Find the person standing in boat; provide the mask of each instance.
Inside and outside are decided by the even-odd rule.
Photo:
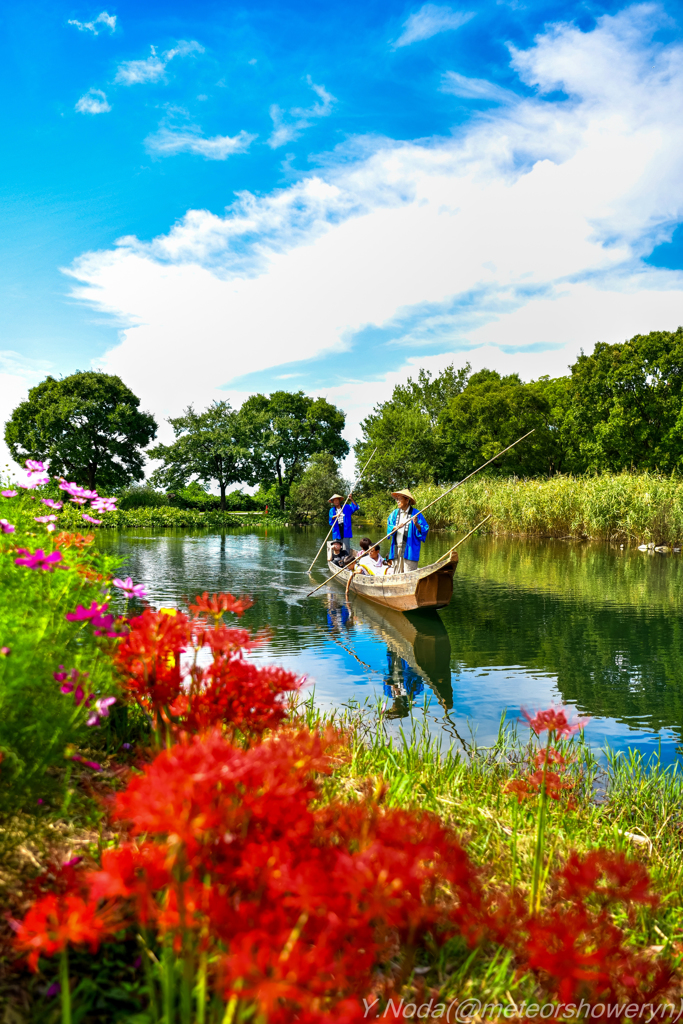
[[[341,540],[344,548],[351,553],[352,545],[352,516],[360,507],[352,500],[352,494],[349,495],[345,506],[344,499],[340,494],[333,494],[329,500],[333,507],[329,511],[329,522],[332,527],[332,540]]]
[[[400,490],[391,493],[396,502],[396,508],[390,513],[387,523],[387,534],[392,533],[390,554],[394,574],[412,571],[418,568],[422,544],[426,539],[430,527],[423,515],[415,509],[416,501],[409,490]],[[418,517],[411,522],[413,516]]]

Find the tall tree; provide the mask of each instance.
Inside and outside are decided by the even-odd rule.
[[[621,344],[597,343],[591,355],[581,354],[571,369],[572,410],[582,437],[581,449],[589,469],[614,471],[626,467],[670,471],[683,468],[683,326],[673,332],[655,331],[645,335],[637,335]]]
[[[366,488],[373,490],[387,490],[397,486],[410,487],[423,480],[432,479],[439,483],[445,470],[444,453],[436,430],[440,415],[451,399],[461,393],[466,385],[471,367],[468,363],[457,371],[452,364],[436,377],[421,368],[416,381],[410,377],[405,385],[397,385],[388,401],[376,405],[373,411],[361,424],[363,436],[354,447],[357,465],[363,466],[376,447],[376,452],[365,474]]]
[[[300,477],[312,456],[325,452],[336,458],[343,458],[349,451],[348,443],[342,437],[345,420],[344,412],[322,398],[314,399],[305,395],[303,391],[295,392],[277,391],[268,396],[259,394],[251,396],[244,403],[240,411],[249,439],[252,455],[254,474],[263,484],[270,485],[276,482],[279,496],[280,507],[283,511],[292,483]]]
[[[5,439],[13,458],[22,465],[26,459],[49,460],[52,475],[64,475],[91,489],[98,487],[117,488],[143,478],[144,456],[142,450],[156,435],[157,425],[152,415],[139,410],[140,400],[117,376],[95,371],[76,373],[58,380],[50,376],[29,391],[29,397],[14,410],[5,427]]]
[[[225,497],[227,487],[233,483],[251,481],[253,472],[250,456],[240,414],[233,409],[228,401],[214,401],[203,413],[196,413],[191,405],[178,417],[168,419],[174,430],[176,440],[170,445],[159,444],[149,452],[151,458],[162,460],[162,465],[152,473],[152,481],[158,486],[181,488],[193,480],[208,485],[214,481],[218,484],[222,510],[226,508]]]

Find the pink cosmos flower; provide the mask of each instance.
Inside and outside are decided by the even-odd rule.
[[[125,592],[127,597],[136,597],[143,600],[146,596],[145,587],[141,584],[134,584],[131,577],[128,577],[125,581],[117,578],[112,580],[112,584]]]
[[[35,521],[44,524],[48,523],[52,523],[57,520],[57,516],[53,514],[49,515],[34,517]]]
[[[57,511],[61,510],[63,507],[63,503],[55,500],[51,498],[42,499],[42,503],[51,508]]]
[[[82,514],[81,518],[85,521],[92,524],[96,525],[100,525],[102,521],[94,518],[86,514]]]
[[[17,490],[10,489],[4,490],[0,492],[3,497],[10,498],[15,496],[19,493]]]
[[[98,725],[101,718],[109,717],[109,707],[116,702],[116,698],[112,696],[99,699],[95,703],[93,709],[86,723],[87,726],[91,726]]]
[[[0,531],[4,534],[9,534],[15,532],[15,526],[11,524],[5,519],[0,519]]]
[[[34,489],[49,483],[49,476],[37,476],[29,475],[28,480],[24,483],[19,483],[19,487],[26,490],[30,489]]]
[[[78,498],[86,500],[93,499],[97,499],[98,496],[96,491],[91,491],[75,483],[60,479],[59,483],[59,487],[68,493],[73,498]]]
[[[102,766],[98,763],[93,761],[89,761],[85,759],[79,754],[74,754],[71,759],[81,763],[90,768],[97,771],[102,771]]]
[[[66,619],[69,621],[80,621],[97,618],[109,608],[107,602],[100,606],[94,600],[87,610],[83,605],[79,604],[74,612],[66,613]]]
[[[80,505],[83,505],[87,503],[87,499],[80,497],[74,497],[70,499],[72,503]]]
[[[53,532],[55,529],[55,524],[53,523],[49,523],[46,528],[47,532]]]
[[[22,557],[15,559],[15,564],[32,569],[40,569],[47,572],[52,572],[56,564],[62,560],[63,557],[60,551],[54,551],[48,555],[43,550],[38,548],[33,555],[28,552]],[[22,548],[22,553],[26,550]]]
[[[11,652],[10,648],[6,646],[4,646],[0,648],[0,656],[9,656]]]
[[[103,498],[101,497],[91,502],[91,510],[98,512],[112,512],[117,511],[116,503],[117,499],[115,498]]]
[[[40,461],[30,460],[26,460],[25,465],[26,469],[32,473],[44,473],[46,470],[44,463]]]

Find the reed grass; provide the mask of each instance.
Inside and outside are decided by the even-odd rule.
[[[467,531],[487,516],[491,516],[485,530],[495,534],[520,534],[556,537],[577,537],[633,543],[675,544],[683,539],[683,480],[652,473],[624,473],[576,477],[559,475],[550,478],[521,480],[516,478],[478,477],[458,488],[429,510],[428,517],[431,527]],[[360,504],[363,511],[374,523],[383,522],[393,504],[389,498],[370,496]],[[447,485],[420,484],[413,490],[420,508],[441,494]]]

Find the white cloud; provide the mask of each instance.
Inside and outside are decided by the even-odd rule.
[[[101,90],[92,88],[79,99],[75,106],[76,111],[83,113],[96,114],[104,113],[110,111],[111,107],[107,100],[105,93]]]
[[[166,126],[146,139],[147,150],[157,155],[168,156],[183,152],[195,153],[212,160],[224,160],[229,156],[246,151],[257,136],[242,130],[234,137],[218,135],[210,138],[203,137],[199,128],[193,126],[189,128],[175,130]]]
[[[393,44],[394,49],[427,39],[445,31],[454,30],[459,28],[474,17],[474,12],[456,11],[449,7],[430,3],[426,3],[416,12],[410,15],[403,25],[403,31],[399,37]]]
[[[454,136],[412,143],[380,139],[356,141],[351,151],[329,156],[318,173],[260,198],[244,192],[223,216],[193,209],[166,234],[146,243],[130,236],[108,251],[84,254],[71,268],[75,295],[125,322],[119,344],[106,355],[105,368],[120,375],[160,417],[225,394],[218,386],[242,374],[326,355],[338,355],[342,382],[325,389],[356,419],[416,365],[439,366],[453,360],[520,372],[523,377],[564,373],[582,346],[589,351],[596,340],[619,341],[640,331],[675,328],[683,319],[683,273],[650,268],[639,261],[683,219],[683,142],[678,119],[683,103],[683,46],[650,42],[663,19],[657,6],[641,5],[602,19],[586,34],[572,24],[552,25],[526,51],[512,51],[513,66],[539,94],[509,102],[474,118]],[[384,349],[366,340],[348,355],[355,333],[371,328],[387,341]],[[385,381],[358,384],[372,373],[386,369]],[[569,98],[542,99],[551,90],[562,90]],[[196,361],[196,343],[201,342],[201,368]]]
[[[286,113],[276,104],[271,105],[269,112],[275,128],[268,140],[268,145],[272,148],[277,148],[297,138],[303,130],[311,126],[312,121],[318,118],[329,116],[337,99],[321,85],[315,84],[309,74],[306,80],[319,99],[308,108],[293,107]]]
[[[156,47],[152,46],[150,55],[147,59],[124,61],[118,66],[115,78],[115,82],[127,85],[140,84],[157,81],[163,77],[167,64],[177,56],[183,57],[195,53],[204,53],[204,47],[196,41],[190,41],[180,40],[175,47],[165,51],[161,57],[156,53]]]
[[[69,19],[68,24],[74,26],[80,31],[87,31],[91,32],[95,35],[99,35],[100,27],[109,29],[112,34],[115,31],[118,17],[109,15],[107,11],[102,11],[99,15],[90,22],[84,22],[74,19]]]
[[[30,359],[13,350],[0,350],[0,424],[4,424],[18,404],[27,398],[29,388],[37,384],[45,377],[53,365],[47,361]],[[4,428],[0,433],[0,479],[4,480],[9,476],[18,480],[24,480],[26,475],[13,461],[4,440]]]
[[[442,76],[441,91],[455,95],[459,97],[478,100],[489,100],[501,103],[509,103],[514,102],[519,98],[514,93],[486,80],[467,77],[453,71],[448,71]]]

